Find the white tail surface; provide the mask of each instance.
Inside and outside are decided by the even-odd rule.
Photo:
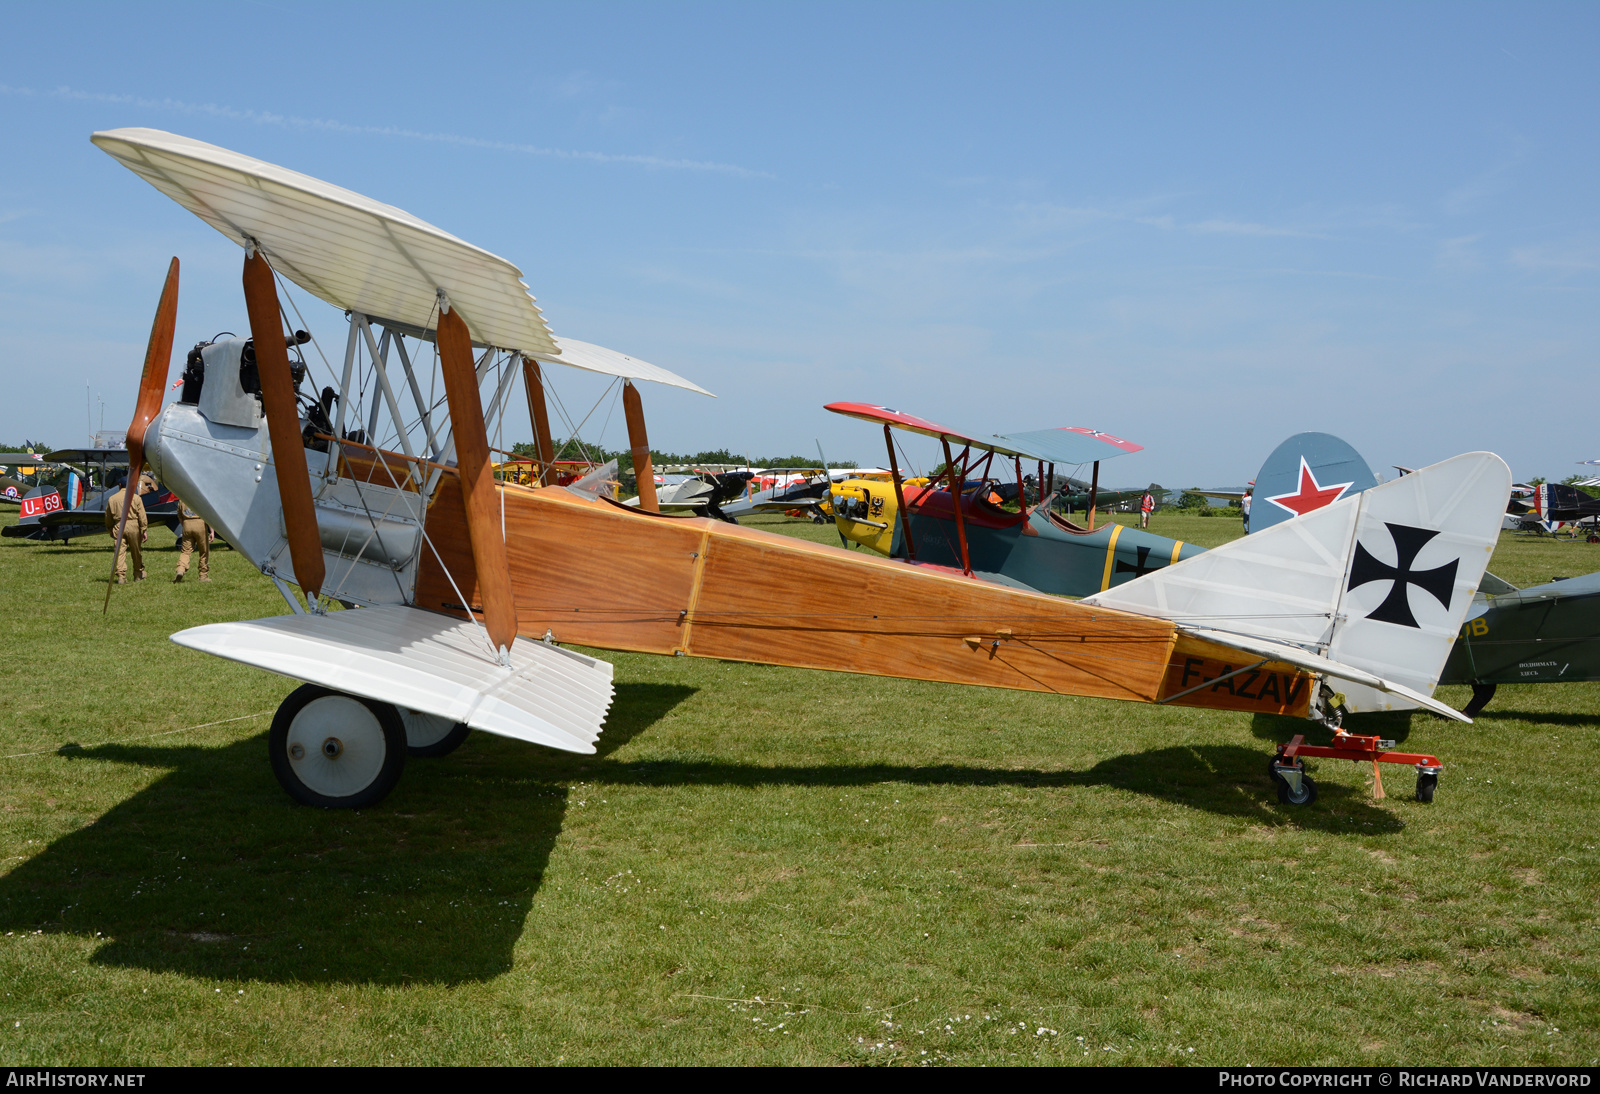
[[[1431,694],[1496,544],[1511,480],[1508,466],[1495,454],[1480,452],[1457,456],[1087,598],[1084,602],[1170,619],[1187,629],[1199,628],[1293,645],[1426,696]],[[1352,684],[1344,690],[1351,711],[1406,708],[1416,704],[1402,694]]]

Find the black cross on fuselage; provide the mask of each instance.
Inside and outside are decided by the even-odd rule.
[[[1397,565],[1393,566],[1378,560],[1358,542],[1350,571],[1347,591],[1373,581],[1388,580],[1393,582],[1391,590],[1382,603],[1365,617],[1397,625],[1420,629],[1409,605],[1407,586],[1414,585],[1431,594],[1448,610],[1452,601],[1459,559],[1426,571],[1416,571],[1410,568],[1422,548],[1437,535],[1437,531],[1384,522],[1395,545]]]
[[[1150,546],[1140,546],[1136,548],[1137,554],[1136,564],[1131,564],[1125,561],[1118,561],[1115,568],[1115,573],[1132,573],[1135,578],[1141,577],[1161,567],[1160,565],[1152,566],[1145,565],[1151,550]]]

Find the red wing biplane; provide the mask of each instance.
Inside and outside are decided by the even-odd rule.
[[[1100,462],[1142,450],[1142,446],[1100,431],[1077,427],[980,437],[879,405],[835,402],[825,409],[881,425],[893,458],[893,429],[932,437],[941,443],[946,463],[938,481],[912,486],[901,477],[897,458],[891,459],[893,484],[849,481],[834,487],[834,516],[842,535],[888,556],[959,569],[966,573],[1055,595],[1085,596],[1111,588],[1200,553],[1202,548],[1113,522],[1096,525]],[[1056,484],[1056,466],[1094,465],[1085,524],[1076,524],[1055,511],[1048,491],[1029,507],[1025,483]],[[996,473],[997,456],[1000,470],[1015,472],[1011,483]],[[1018,512],[1002,508],[1003,500],[1017,500]]]
[[[177,306],[178,260],[172,261],[155,318],[128,443],[132,479],[146,462],[282,591],[294,614],[189,628],[175,642],[304,682],[280,706],[267,739],[274,774],[297,801],[327,807],[369,806],[393,788],[407,756],[444,754],[474,728],[572,752],[592,753],[612,698],[612,667],[558,643],[1147,702],[1299,715],[1337,723],[1339,686],[1360,683],[1459,718],[1428,692],[1484,569],[1510,476],[1490,453],[1462,455],[1287,524],[1074,602],[941,569],[790,538],[711,519],[659,515],[637,379],[702,389],[632,357],[553,336],[515,266],[395,208],[290,170],[168,133],[137,128],[94,134],[97,146],[242,247],[250,335],[199,346],[195,382],[162,410]],[[620,382],[641,497],[637,510],[566,486],[495,482],[490,451],[521,378],[543,467],[552,464],[542,366],[559,363],[603,373]],[[1320,752],[1293,744],[1274,763],[1283,800],[1304,803],[1316,794],[1297,757],[1316,754],[1409,763],[1436,779],[1437,758],[1383,751],[1375,738],[1344,738]],[[321,397],[297,391],[321,353],[287,291],[290,282],[347,314],[344,350]]]

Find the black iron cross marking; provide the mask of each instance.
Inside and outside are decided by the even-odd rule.
[[[1135,578],[1141,577],[1161,567],[1160,565],[1152,566],[1145,565],[1151,550],[1150,546],[1140,546],[1136,548],[1137,554],[1136,564],[1130,564],[1125,561],[1118,561],[1115,568],[1115,573],[1133,573]]]
[[[1388,580],[1393,582],[1391,590],[1381,604],[1365,618],[1420,629],[1408,603],[1407,586],[1414,585],[1431,594],[1448,610],[1452,599],[1459,559],[1426,571],[1415,571],[1410,567],[1422,548],[1437,535],[1438,531],[1386,523],[1396,548],[1397,566],[1392,566],[1378,560],[1358,542],[1350,572],[1347,589],[1352,590],[1371,581]]]

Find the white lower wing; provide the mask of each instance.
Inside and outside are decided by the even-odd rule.
[[[521,637],[512,646],[509,667],[497,663],[479,626],[406,606],[337,611],[324,616],[302,614],[199,626],[170,636],[180,645],[315,684],[467,724],[476,729],[575,753],[592,753],[613,696],[612,664]]]

